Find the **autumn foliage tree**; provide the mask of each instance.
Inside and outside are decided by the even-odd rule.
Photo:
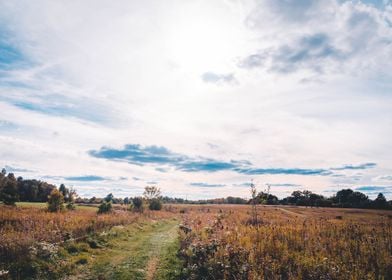
[[[48,198],[48,211],[53,212],[58,212],[63,210],[64,208],[64,197],[62,193],[58,190],[57,189],[53,189]]]

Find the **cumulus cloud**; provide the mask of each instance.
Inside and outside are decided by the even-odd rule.
[[[390,7],[380,9],[358,2],[318,1],[272,1],[267,0],[259,2],[250,13],[246,21],[249,27],[256,31],[261,38],[259,50],[242,58],[239,63],[239,67],[249,69],[259,68],[278,73],[291,73],[299,71],[309,71],[320,74],[351,74],[356,75],[371,71],[378,71],[392,52],[391,43]],[[270,32],[276,32],[272,41]]]

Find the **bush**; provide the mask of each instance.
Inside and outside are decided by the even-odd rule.
[[[98,214],[108,213],[111,212],[112,208],[112,203],[110,202],[103,201],[98,208]]]
[[[55,189],[53,189],[50,194],[48,198],[48,211],[53,212],[58,212],[64,209],[64,198],[62,194],[59,190]]]
[[[89,237],[86,241],[90,248],[95,249],[102,248],[103,246],[100,241],[92,237]]]
[[[86,257],[82,257],[75,262],[75,263],[79,265],[83,265],[88,263],[88,259]]]
[[[137,212],[143,212],[144,208],[144,203],[142,198],[140,197],[136,197],[132,200],[133,206],[133,210]]]
[[[76,208],[75,204],[73,202],[69,202],[66,206],[67,209],[70,210],[75,210]]]
[[[150,210],[155,210],[153,211],[161,210],[162,208],[162,203],[158,198],[154,198],[150,200],[149,207]]]
[[[69,254],[77,254],[81,252],[88,252],[89,248],[89,245],[85,243],[78,243],[70,242],[67,244],[65,244],[65,248]]]

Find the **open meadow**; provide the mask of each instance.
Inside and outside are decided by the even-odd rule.
[[[1,279],[392,279],[392,215],[391,211],[375,210],[298,207],[294,206],[257,206],[257,218],[255,219],[252,205],[165,205],[162,211],[146,211],[139,213],[127,211],[125,207],[118,206],[109,214],[97,215],[94,206],[79,206],[76,210],[59,213],[49,213],[39,204],[20,204],[16,207],[0,206],[0,261]]]
[[[183,217],[185,225],[181,240],[181,255],[184,260],[185,271],[188,279],[392,279],[392,213],[385,211],[350,209],[317,208],[274,206],[259,206],[257,212],[257,225],[251,218],[252,211],[249,206],[204,206],[190,208]]]

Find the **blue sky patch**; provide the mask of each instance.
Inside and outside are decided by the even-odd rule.
[[[8,42],[0,35],[0,69],[8,68],[13,64],[21,62],[25,60],[24,56],[22,54],[16,47],[12,45]]]

